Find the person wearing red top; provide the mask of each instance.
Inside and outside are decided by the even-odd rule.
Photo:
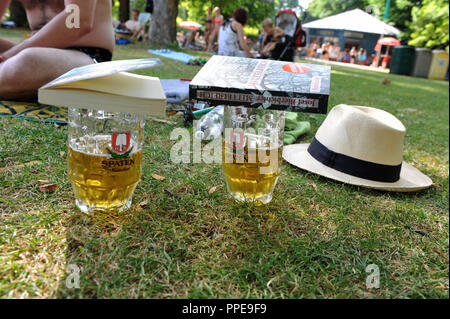
[[[215,7],[214,9],[213,28],[213,29],[208,42],[209,43],[209,47],[208,51],[210,52],[213,51],[214,46],[217,36],[218,38],[218,34],[221,24],[222,24],[224,19],[221,13],[221,9],[219,7]]]

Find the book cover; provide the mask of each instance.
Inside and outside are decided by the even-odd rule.
[[[207,103],[212,106],[221,104],[290,111],[297,112],[320,113],[325,114],[327,110],[330,84],[330,66],[248,58],[220,56],[213,56],[203,67],[190,83],[190,100],[195,103]]]

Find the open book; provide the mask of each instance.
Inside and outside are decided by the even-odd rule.
[[[140,69],[153,67],[162,64],[159,59],[136,59],[107,62],[80,67],[72,70],[40,88],[38,92],[38,99],[40,103],[61,106],[102,110],[117,112],[135,113],[158,116],[165,116],[166,98],[162,87],[159,78],[139,75],[125,72]]]

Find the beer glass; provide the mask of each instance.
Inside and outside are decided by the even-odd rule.
[[[99,212],[120,212],[130,207],[133,193],[141,177],[142,152],[144,120],[142,115],[117,112],[110,112],[99,110],[69,108],[68,149],[68,174],[72,184],[75,197],[75,203],[81,211],[86,213]]]
[[[258,205],[270,202],[279,176],[282,159],[284,124],[285,117],[283,111],[270,110],[241,107],[225,106],[224,115],[224,134],[222,158],[222,171],[224,175],[228,191],[234,198],[243,201],[252,201]]]

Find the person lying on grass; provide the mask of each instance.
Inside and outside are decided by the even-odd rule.
[[[112,27],[111,6],[111,0],[20,0],[26,11],[28,20],[32,33],[31,37],[18,44],[5,39],[0,38],[0,100],[36,100],[38,88],[61,75],[74,68],[90,64],[103,62],[111,60],[114,47],[114,35]],[[0,16],[3,16],[11,0],[1,0],[0,5]],[[79,22],[76,14],[79,8]]]

